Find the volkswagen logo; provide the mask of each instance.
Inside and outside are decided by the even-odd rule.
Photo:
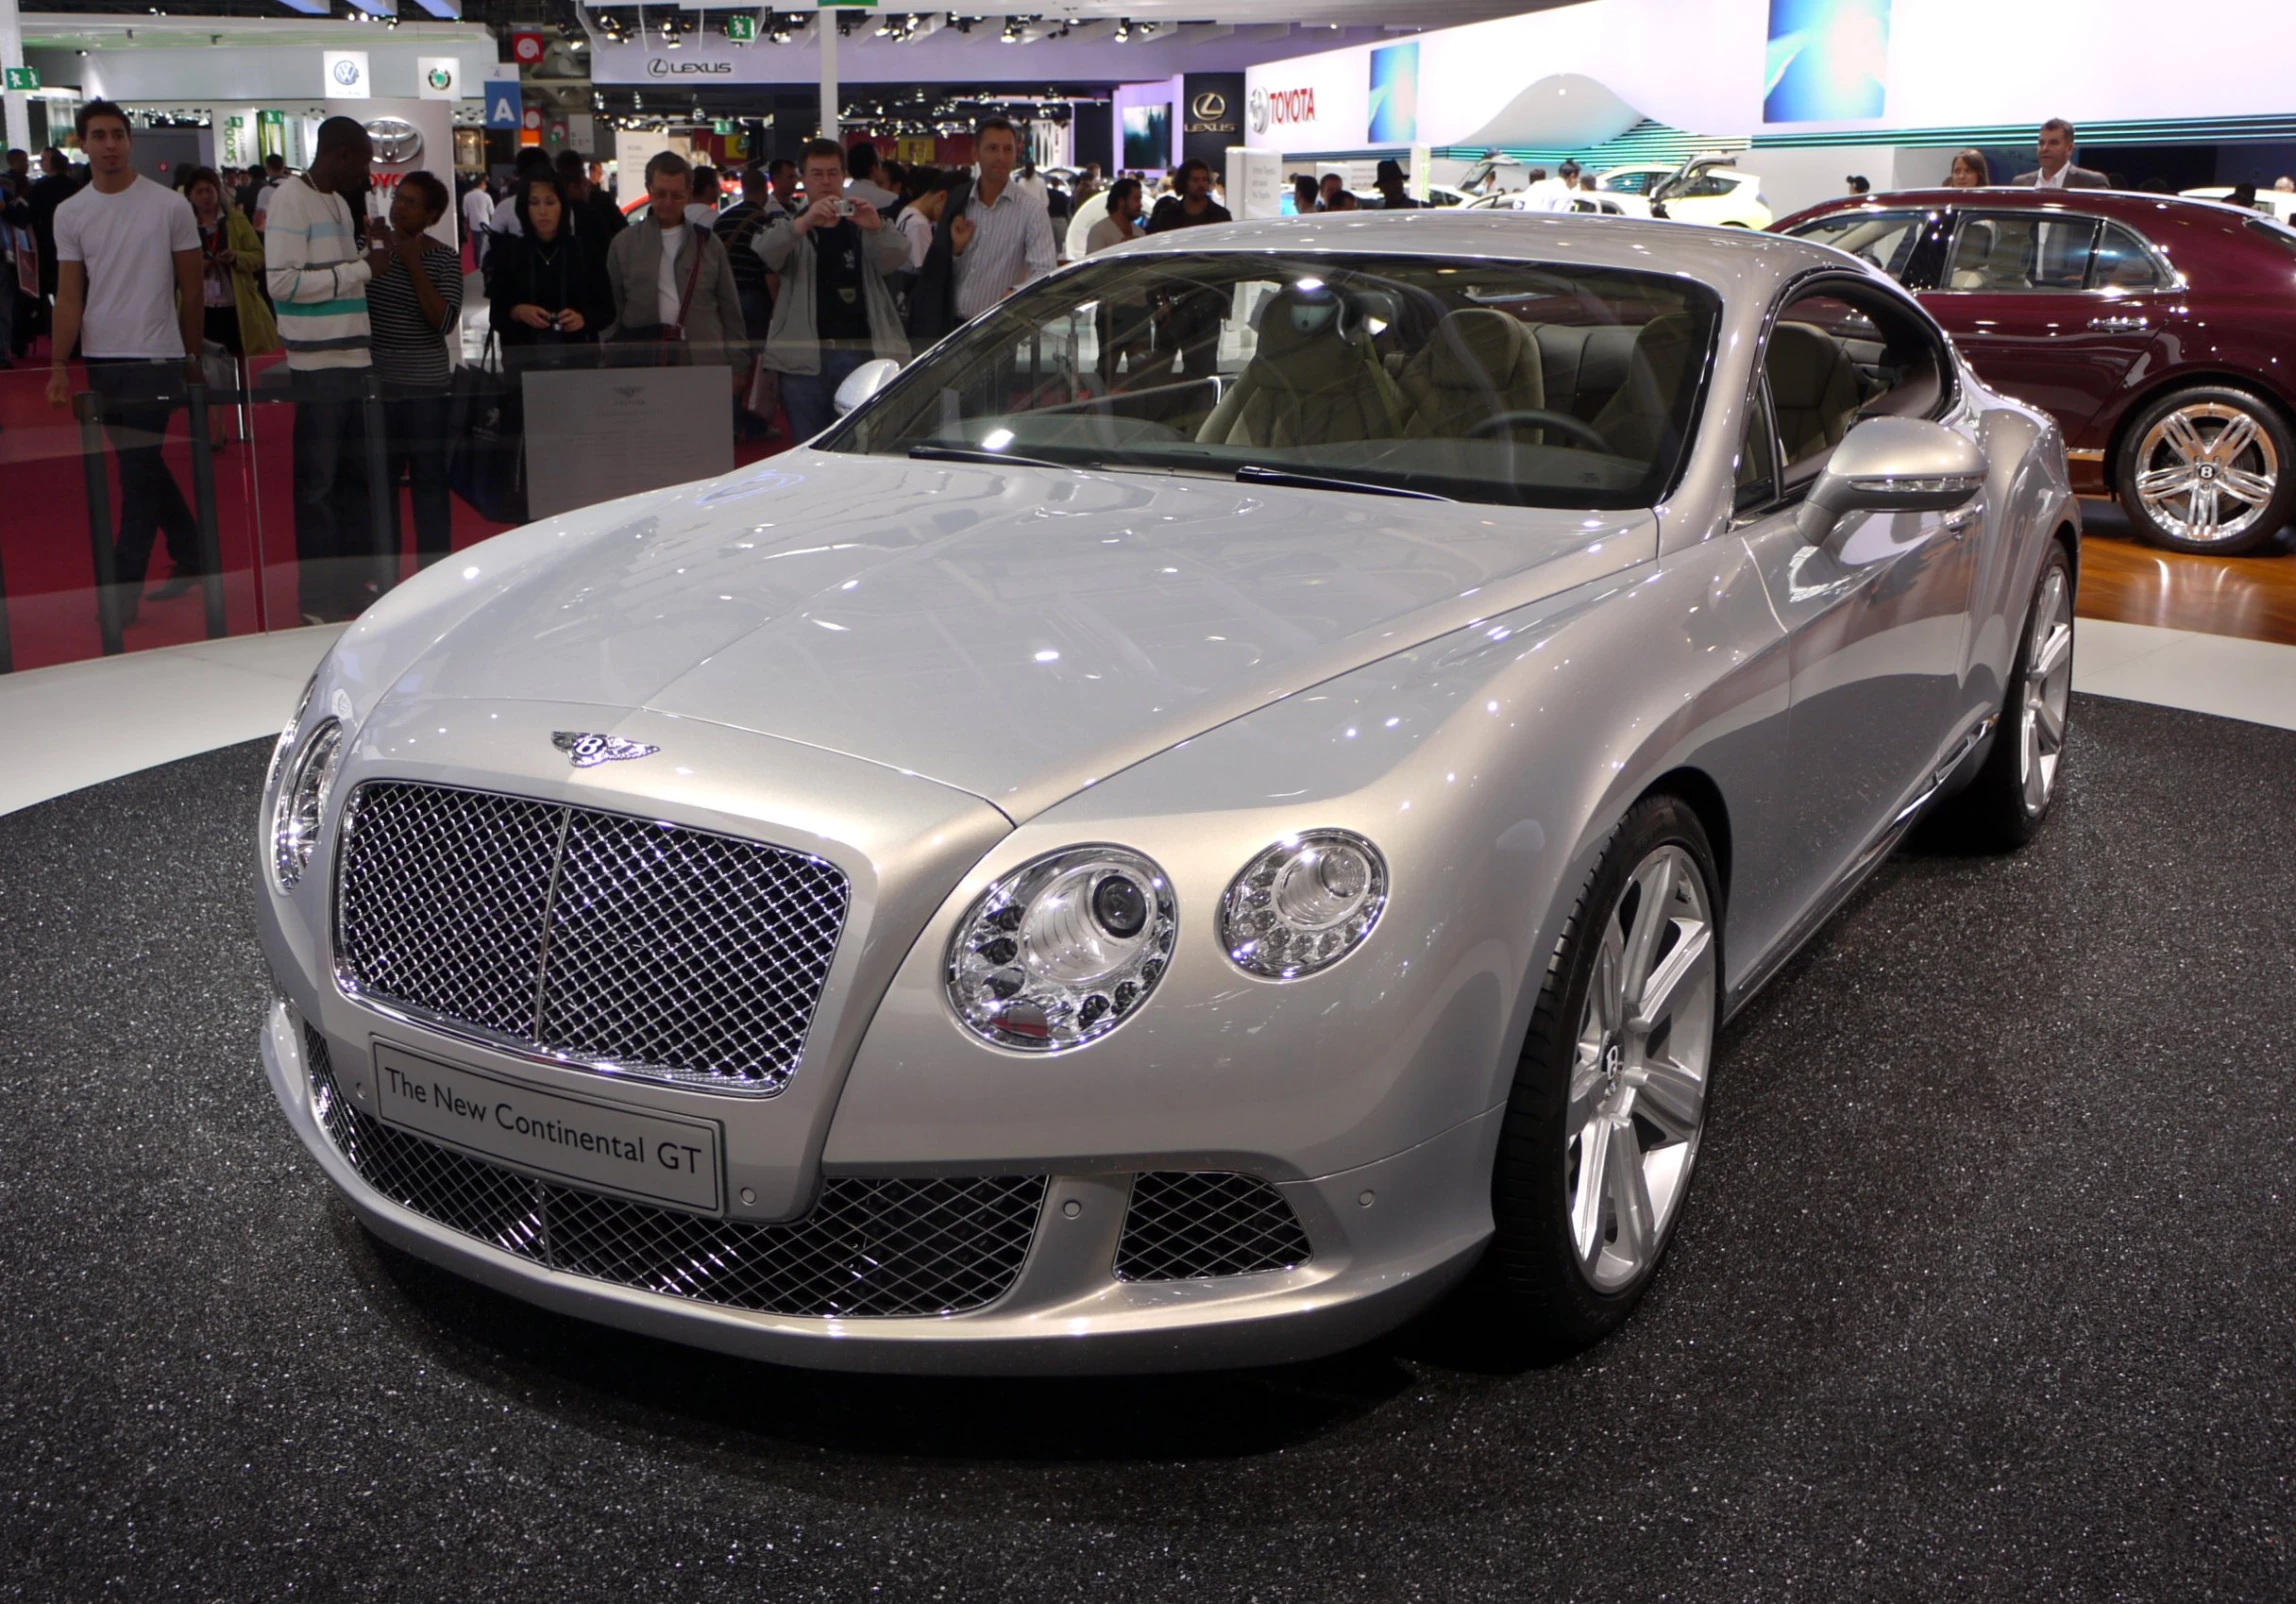
[[[1196,95],[1191,104],[1191,112],[1194,118],[1200,121],[1216,121],[1227,116],[1228,106],[1225,97],[1217,91],[1207,90]]]
[[[420,132],[410,122],[394,117],[382,117],[363,124],[372,141],[374,161],[387,166],[405,166],[416,162],[423,153],[424,143]]]
[[[346,87],[354,86],[359,82],[361,75],[359,67],[355,61],[342,59],[334,63],[331,75],[335,82]]]

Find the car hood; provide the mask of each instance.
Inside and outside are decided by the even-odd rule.
[[[1018,820],[1171,744],[1362,663],[1655,556],[1657,527],[1651,514],[1545,511],[1258,486],[1198,478],[944,464],[799,451],[747,472],[617,504],[595,537],[511,573],[503,587],[436,638],[397,682],[399,695],[555,701],[705,720],[842,753],[976,794]]]

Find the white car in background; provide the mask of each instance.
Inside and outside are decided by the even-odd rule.
[[[1650,164],[1612,168],[1597,176],[1600,191],[1638,197],[1656,208],[1653,213],[1678,221],[1764,230],[1776,219],[1760,189],[1760,176],[1736,168],[1728,157],[1706,156],[1672,167]]]
[[[1469,209],[1506,210],[1539,213],[1569,213],[1630,217],[1648,220],[1654,216],[1649,202],[1637,195],[1602,192],[1545,192],[1535,187],[1531,190],[1508,192],[1479,198],[1468,203]]]
[[[2287,226],[2296,227],[2296,193],[2259,188],[2255,194],[2255,210],[2274,219]],[[2230,203],[2233,192],[2231,186],[2213,185],[2180,191],[2182,197]]]

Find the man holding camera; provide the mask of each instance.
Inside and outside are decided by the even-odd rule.
[[[853,370],[875,357],[906,362],[910,349],[887,279],[908,266],[909,244],[900,230],[887,227],[874,203],[846,195],[845,155],[834,141],[817,139],[804,146],[802,165],[805,206],[793,217],[776,217],[755,237],[754,252],[780,280],[764,361],[780,378],[780,390],[795,441],[805,442],[834,422],[836,389]]]

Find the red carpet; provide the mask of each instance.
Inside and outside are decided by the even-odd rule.
[[[79,428],[70,414],[45,405],[46,360],[39,347],[32,358],[0,374],[0,566],[18,670],[101,655]],[[229,444],[215,454],[216,501],[229,633],[297,626],[292,494],[292,407],[268,402],[252,408],[254,439]],[[204,599],[197,588],[168,602],[145,600],[123,639],[129,651],[204,639]],[[457,496],[454,501],[453,546],[458,550],[510,527],[483,518]],[[188,503],[193,499],[187,417],[176,413],[166,457]],[[402,572],[413,572],[413,511],[402,488],[400,526],[408,543]],[[737,459],[745,464],[784,448],[783,436],[767,444],[737,446]],[[163,547],[154,551],[148,584],[163,581],[169,568]],[[106,471],[118,517],[116,467],[107,456]],[[283,359],[257,358],[259,373]]]

